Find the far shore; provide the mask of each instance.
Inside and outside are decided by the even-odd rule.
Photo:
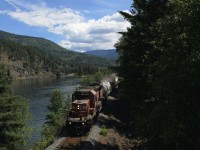
[[[42,75],[28,76],[17,77],[13,77],[12,80],[20,80],[35,79],[51,79],[52,78],[53,79],[58,78],[73,77],[78,77],[78,75],[74,73],[70,73],[72,74],[62,75],[58,77],[55,75],[48,75],[46,76]]]

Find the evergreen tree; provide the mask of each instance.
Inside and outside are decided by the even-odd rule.
[[[155,60],[154,58],[155,54],[153,45],[155,37],[157,37],[154,32],[154,27],[158,19],[166,14],[167,10],[167,4],[168,0],[135,0],[132,6],[132,9],[130,13],[124,12],[120,12],[124,17],[124,18],[130,22],[131,27],[127,29],[127,32],[121,33],[122,37],[116,45],[117,51],[119,55],[118,63],[119,63],[118,71],[120,76],[122,77],[121,88],[122,86],[121,94],[126,103],[129,108],[127,109],[135,126],[136,131],[139,131],[139,135],[144,134],[146,121],[149,109],[147,111],[145,100],[150,97],[150,90],[152,86],[153,70],[152,65]]]
[[[154,91],[157,91],[156,95],[157,103],[150,116],[150,120],[155,120],[150,123],[148,131],[148,137],[150,141],[150,145],[153,149],[160,146],[160,149],[174,149],[178,150],[199,149],[200,143],[200,129],[198,125],[200,121],[199,109],[200,105],[199,99],[200,81],[199,77],[200,73],[199,67],[200,65],[200,37],[199,30],[200,20],[199,16],[200,12],[200,1],[188,0],[189,1],[181,0],[174,0],[169,3],[170,9],[169,15],[161,19],[157,22],[158,32],[161,36],[157,43],[155,48],[160,51],[160,56],[158,59],[156,67],[157,77],[153,85]]]
[[[57,90],[57,89],[53,91],[51,95],[50,104],[47,108],[49,109],[49,113],[47,115],[47,121],[44,125],[43,127],[41,139],[36,143],[35,149],[38,150],[44,149],[51,144],[57,135],[58,135],[64,124],[65,123],[64,116],[66,114],[66,110],[64,110],[65,106],[64,105],[64,97],[60,90]]]
[[[135,131],[140,136],[147,138],[147,149],[159,149],[166,150],[170,149],[179,150],[198,149],[200,141],[200,129],[198,125],[200,121],[199,109],[200,105],[199,98],[200,82],[199,75],[200,58],[199,29],[200,21],[199,17],[200,11],[200,1],[188,0],[175,0],[167,2],[167,0],[135,0],[133,7],[137,9],[137,14],[132,14],[121,12],[124,17],[132,24],[126,33],[122,33],[122,37],[116,45],[119,55],[119,74],[123,77],[122,84],[122,94],[123,98],[129,105],[128,111],[132,112],[135,125]]]
[[[50,102],[50,106],[48,106],[48,108],[50,112],[47,116],[48,125],[49,124],[55,126],[57,126],[62,125],[64,104],[64,97],[62,93],[60,92],[62,91],[60,91],[56,89],[56,90],[53,91],[51,97]]]
[[[2,69],[2,66],[0,69],[0,140],[0,149],[8,150],[12,149],[13,150],[19,150],[26,149],[27,147],[28,138],[30,134],[30,127],[29,129],[28,124],[30,117],[29,106],[27,101],[23,98],[14,96],[12,91],[9,86],[10,77],[6,74],[5,70]]]

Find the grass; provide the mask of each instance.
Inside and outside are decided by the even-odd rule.
[[[103,124],[102,129],[100,133],[100,135],[105,136],[109,135],[108,134],[108,132],[105,126]]]

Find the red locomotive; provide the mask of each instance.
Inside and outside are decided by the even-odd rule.
[[[102,105],[106,99],[111,90],[111,86],[109,82],[104,82],[101,84],[93,84],[89,86],[76,90],[72,95],[72,105],[67,118],[67,124],[76,129],[82,127],[91,127],[94,117],[101,111],[102,107]]]

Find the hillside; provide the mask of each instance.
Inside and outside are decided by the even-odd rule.
[[[25,36],[17,35],[1,31],[0,30],[0,62],[5,65],[8,69],[13,77],[17,79],[18,78],[52,77],[65,76],[72,73],[77,74],[90,74],[95,72],[100,69],[105,68],[109,66],[114,65],[114,61],[84,54],[67,50],[48,40],[41,38]]]
[[[43,38],[35,37],[26,36],[18,35],[6,32],[0,30],[0,39],[8,39],[12,41],[20,44],[23,45],[33,46],[40,47],[41,50],[48,51],[50,53],[63,52],[67,52],[69,51],[65,51],[67,50],[54,43],[53,42]]]
[[[116,60],[118,56],[115,49],[110,49],[112,50],[98,50],[88,51],[84,53],[87,54],[101,57],[106,58],[110,58]]]
[[[91,55],[89,55],[73,51],[68,50],[64,48],[49,40],[42,38],[34,37],[19,35],[14,34],[3,31],[0,30],[0,39],[7,39],[14,42],[18,43],[25,46],[34,46],[40,48],[40,50],[45,51],[48,53],[58,56],[70,61],[75,59],[78,60],[82,60],[82,63],[89,61],[90,59],[94,59],[97,60],[92,62],[96,64],[96,65],[100,65],[100,63],[107,64],[105,63],[113,64],[113,61],[105,59],[101,59],[97,57],[91,57]]]

